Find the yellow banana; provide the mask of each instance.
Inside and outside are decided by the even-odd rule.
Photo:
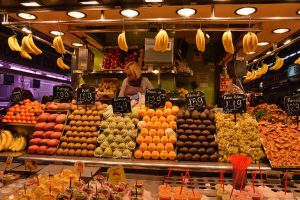
[[[223,45],[224,48],[227,53],[234,54],[235,48],[234,50],[234,46],[232,40],[232,34],[230,30],[229,30],[225,32],[224,32],[222,37],[222,41]]]
[[[56,36],[53,40],[53,46],[56,51],[61,54],[62,54],[62,50],[60,48],[57,43],[58,38]]]
[[[24,50],[23,46],[21,46],[21,49],[20,54],[22,58],[23,56],[23,58],[31,60],[33,58],[27,53],[28,52]]]
[[[21,151],[25,149],[27,144],[25,137],[21,136],[21,144],[19,149],[17,149],[17,151]]]
[[[246,55],[249,51],[250,52],[248,48],[247,39],[248,41],[248,35],[249,37],[248,32],[243,38],[243,51]]]
[[[203,31],[200,29],[197,30],[196,39],[196,44],[198,51],[204,52],[205,50],[205,37]]]
[[[294,64],[298,64],[299,66],[300,62],[300,57],[294,61]]]
[[[257,48],[258,43],[258,39],[256,34],[252,32],[248,32],[243,38],[243,50],[245,54],[252,52],[254,52]]]
[[[227,38],[228,32],[226,32],[228,31],[224,32],[222,36],[222,40],[223,46],[226,52],[228,52],[229,51],[227,47],[228,41],[228,36]]]
[[[23,49],[24,50],[28,53],[34,53],[34,51],[31,47],[28,39],[29,39],[28,35],[29,36],[28,34],[26,37],[25,35],[22,39],[22,43],[21,41]]]
[[[57,40],[57,44],[59,47],[62,53],[65,54],[66,52],[63,41],[61,36],[60,35],[56,37],[59,38]]]
[[[155,45],[154,50],[156,51],[160,51],[164,52],[168,47],[169,39],[167,32],[164,30],[162,28],[156,36],[155,39]]]
[[[125,32],[123,31],[120,35],[119,33],[118,40],[118,44],[120,49],[126,52],[128,51],[128,48],[126,40]]]
[[[268,69],[271,70],[275,70],[275,71],[280,69],[283,65],[284,64],[284,60],[281,58],[276,56],[276,60],[274,65],[270,68]]]
[[[263,75],[264,75],[268,72],[268,68],[269,69],[267,64],[263,63],[262,66],[263,73],[262,71]]]
[[[69,66],[64,63],[62,57],[61,57],[57,59],[57,63],[58,67],[62,69],[63,70],[68,70],[71,68]]]
[[[6,136],[4,132],[1,132],[1,138],[0,151],[4,150],[7,140]]]
[[[20,51],[21,49],[18,43],[16,35],[12,35],[14,36],[10,36],[8,39],[8,44],[11,50],[14,51]]]
[[[41,51],[35,44],[32,37],[32,34],[29,34],[28,37],[28,41],[31,48],[32,50],[33,48],[33,53],[36,55],[38,55],[42,53],[42,49]]]

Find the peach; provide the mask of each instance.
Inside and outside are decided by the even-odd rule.
[[[156,145],[154,143],[150,143],[148,146],[148,150],[151,152],[155,151],[156,149]]]
[[[167,160],[168,158],[168,152],[164,150],[160,152],[160,158],[163,160]]]
[[[174,147],[172,143],[169,143],[165,144],[165,150],[168,152],[170,152],[174,150]]]
[[[172,114],[172,112],[171,108],[166,108],[164,111],[164,116],[167,117]]]
[[[153,117],[155,114],[155,110],[153,109],[148,109],[147,114],[149,117]]]
[[[154,136],[153,139],[153,143],[156,144],[160,143],[160,137],[158,136]]]
[[[160,116],[162,117],[159,117],[159,122],[164,123],[162,122],[166,122],[166,118],[164,116]]]
[[[163,114],[164,114],[162,110],[157,109],[155,113],[156,116],[159,117],[163,116]]]
[[[139,135],[136,140],[137,145],[138,144],[142,144],[144,141],[144,137],[141,135]]]
[[[164,136],[165,134],[165,133],[164,129],[159,129],[156,131],[156,135],[160,137]]]
[[[146,125],[148,130],[152,129],[153,127],[153,122],[149,121],[149,123],[148,121]]]
[[[152,137],[150,136],[146,136],[144,140],[145,143],[148,144],[152,143]]]
[[[141,143],[143,144],[140,144],[139,148],[142,152],[146,151],[148,146],[147,145],[146,143]]]
[[[168,137],[164,136],[162,137],[161,138],[161,142],[164,146],[165,145],[168,143]]]
[[[134,157],[137,159],[141,159],[143,156],[143,152],[140,150],[136,150],[134,154]]]
[[[148,136],[148,129],[146,128],[142,128],[141,131],[141,135],[144,137]]]
[[[151,122],[153,122],[153,123],[157,121],[158,121],[158,117],[157,116],[153,116],[152,118],[151,116]]]
[[[152,154],[151,153],[150,151],[144,151],[143,154],[143,158],[146,159],[150,159]]]
[[[164,145],[162,143],[158,143],[157,146],[157,151],[160,152],[164,150]]]
[[[146,116],[143,117],[143,121],[148,122],[152,119],[150,117],[146,115]]]
[[[152,137],[156,136],[156,130],[155,129],[151,129],[148,131],[148,135]]]
[[[157,151],[153,151],[151,155],[152,159],[156,160],[159,159],[160,155],[161,154]]]
[[[169,159],[171,160],[175,160],[176,158],[176,153],[174,151],[170,151],[168,155]]]

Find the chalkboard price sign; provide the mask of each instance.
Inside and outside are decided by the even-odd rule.
[[[238,113],[245,113],[246,111],[246,96],[243,94],[228,94],[223,96],[223,109],[225,113],[229,113],[233,114]]]
[[[146,91],[145,102],[147,107],[152,108],[161,108],[165,106],[166,97],[166,93],[165,90],[159,89],[151,89]]]
[[[69,86],[54,86],[53,89],[53,98],[55,102],[66,103],[70,103],[72,100],[72,88]]]
[[[11,102],[16,103],[18,103],[23,100],[22,93],[22,91],[20,90],[13,92],[11,98]]]
[[[289,116],[300,116],[300,96],[286,96],[284,99],[285,108],[286,112]]]
[[[206,102],[205,98],[204,93],[200,91],[195,91],[197,92],[191,92],[187,94],[186,93],[186,97],[187,107],[190,109],[202,109],[206,107]]]
[[[77,91],[77,104],[81,105],[82,104],[86,105],[90,104],[94,104],[94,103],[96,99],[96,91],[94,87],[89,87],[91,88],[78,88]]]
[[[116,97],[118,98],[114,98],[112,99],[113,113],[116,114],[125,113],[129,113],[131,112],[131,108],[130,99],[129,97]]]

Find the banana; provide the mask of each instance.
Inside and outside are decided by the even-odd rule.
[[[281,58],[276,56],[276,60],[274,65],[270,68],[268,69],[271,70],[275,70],[275,71],[280,69],[283,65],[284,64],[284,60]]]
[[[155,51],[159,51],[163,52],[168,48],[169,38],[167,32],[164,30],[162,28],[156,36],[155,39],[155,44],[154,49]]]
[[[265,64],[262,64],[262,70],[263,70],[262,74],[264,75],[268,72],[268,68],[269,69],[267,64],[263,63]]]
[[[248,38],[249,35],[247,33],[243,38],[243,51],[246,55],[249,51],[250,52],[248,48],[247,42]]]
[[[34,53],[34,49],[31,48],[29,41],[29,37],[27,37],[30,35],[27,35],[26,37],[25,35],[22,39],[22,43],[21,41],[23,49],[24,50],[29,54],[30,53]]]
[[[16,143],[16,139],[18,138],[13,138],[13,140],[11,144],[8,148],[10,150],[12,150]]]
[[[205,38],[204,34],[201,29],[199,29],[197,30],[196,39],[196,44],[198,51],[204,52],[205,50]]]
[[[15,150],[18,146],[20,143],[21,142],[20,137],[16,137],[18,138],[15,138],[14,143],[11,147],[10,149],[11,151],[15,151]]]
[[[16,35],[14,37],[14,45],[16,49],[16,51],[19,51],[17,52],[21,51],[21,48],[18,42]]]
[[[60,36],[56,36],[53,41],[53,45],[56,51],[61,54],[65,54],[66,52],[63,42],[62,37]]]
[[[10,36],[8,39],[8,44],[11,50],[14,51],[20,51],[21,49],[18,43],[16,35],[12,35],[14,36]]]
[[[222,41],[223,45],[224,48],[227,53],[234,54],[235,48],[234,50],[234,46],[232,40],[232,34],[230,30],[229,30],[225,32],[224,32],[222,37]]]
[[[222,40],[223,46],[226,52],[228,52],[229,51],[227,47],[228,41],[228,36],[227,38],[228,32],[226,32],[228,31],[224,32],[222,36]]]
[[[33,48],[33,54],[37,55],[42,54],[42,50],[39,49],[35,44],[32,37],[32,34],[29,34],[28,37],[29,44],[31,48],[32,50]]]
[[[53,46],[58,53],[62,54],[62,51],[59,47],[57,43],[58,38],[56,36],[53,41]]]
[[[61,57],[57,59],[57,64],[60,69],[64,70],[68,70],[71,68],[63,62],[63,58]]]
[[[299,66],[300,62],[300,57],[294,61],[294,64],[298,64]]]
[[[258,43],[258,39],[256,34],[252,32],[248,32],[243,38],[243,52],[246,54],[252,52],[254,52],[257,48]]]
[[[125,32],[123,31],[120,35],[119,33],[118,40],[118,44],[120,49],[126,52],[128,51],[128,46],[126,40]]]
[[[7,140],[6,135],[4,132],[1,132],[1,140],[0,151],[4,150],[4,149],[6,145]]]
[[[18,149],[21,149],[22,145],[21,147],[22,143],[21,145],[22,141],[21,137],[18,137],[17,140],[16,144],[12,150],[13,151],[21,151]]]
[[[22,45],[21,48],[20,54],[23,58],[31,60],[32,58],[24,49]]]
[[[20,146],[17,150],[17,151],[21,151],[25,149],[27,144],[25,137],[22,136],[21,138],[21,142]]]
[[[11,144],[13,140],[13,136],[10,131],[4,131],[4,134],[6,134],[7,140],[4,148],[7,149],[8,149]]]

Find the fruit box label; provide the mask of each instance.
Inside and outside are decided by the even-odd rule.
[[[204,93],[200,91],[195,91],[197,92],[191,92],[186,95],[186,99],[187,107],[190,109],[202,109],[206,107],[206,102],[205,98]]]
[[[96,92],[95,88],[91,87],[89,88],[78,88],[77,91],[77,104],[83,104],[87,105],[90,104],[94,104],[94,103],[96,99]]]
[[[69,86],[54,86],[53,89],[53,95],[54,101],[62,103],[70,103],[72,100],[72,94],[73,92],[71,87]]]
[[[286,113],[290,116],[299,116],[300,114],[300,96],[288,96],[284,97],[284,102]]]
[[[126,182],[126,178],[123,166],[113,166],[115,167],[110,167],[107,171],[109,179],[110,182],[114,185],[118,184],[122,182]]]
[[[146,91],[145,99],[145,103],[147,107],[155,109],[156,108],[161,108],[165,106],[166,97],[166,93],[165,90],[159,89],[151,89]]]
[[[130,98],[128,97],[116,97],[118,98],[113,98],[112,100],[113,112],[114,114],[127,113],[131,113],[131,107]]]
[[[227,94],[229,95],[224,95],[222,99],[222,103],[224,112],[228,114],[241,113],[245,113],[246,111],[246,96],[243,94]]]

